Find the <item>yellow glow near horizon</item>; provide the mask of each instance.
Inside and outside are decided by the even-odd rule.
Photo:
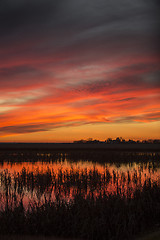
[[[28,133],[24,134],[10,135],[1,137],[0,142],[72,142],[76,140],[91,138],[101,140],[103,141],[109,137],[113,138],[120,137],[127,139],[143,140],[144,139],[158,139],[160,136],[160,121],[158,122],[142,123],[117,123],[119,124],[114,123],[88,124],[81,126],[76,126],[56,128],[52,130],[43,132]]]

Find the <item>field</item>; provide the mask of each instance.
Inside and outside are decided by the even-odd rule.
[[[159,229],[160,225],[160,156],[159,152],[149,152],[123,151],[119,152],[115,151],[78,151],[73,150],[67,151],[38,151],[36,150],[28,151],[24,150],[12,150],[8,151],[4,150],[0,152],[0,226],[0,233],[5,239],[7,234],[12,237],[30,235],[36,239],[36,236],[44,236],[51,237],[85,239],[133,239],[146,231]]]

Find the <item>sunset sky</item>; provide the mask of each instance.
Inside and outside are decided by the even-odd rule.
[[[160,40],[159,33],[159,2],[154,0],[46,0],[1,0],[0,5],[0,125],[0,142],[70,142],[91,137],[101,140],[118,137],[138,139],[160,138],[160,90],[159,67],[160,63],[159,44]]]

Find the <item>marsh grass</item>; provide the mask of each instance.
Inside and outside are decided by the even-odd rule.
[[[69,168],[58,167],[58,169],[51,168],[47,167],[47,169],[40,168],[38,167],[33,170],[30,170],[24,167],[19,171],[11,172],[7,169],[0,172],[1,198],[1,202],[0,207],[4,207],[5,200],[14,208],[13,202],[17,203],[19,200],[25,202],[25,207],[35,201],[42,205],[47,198],[47,200],[51,199],[53,201],[58,198],[62,200],[67,200],[74,199],[75,195],[79,194],[84,198],[91,197],[95,198],[101,195],[108,195],[113,194],[130,197],[134,197],[133,196],[134,191],[138,190],[142,190],[143,186],[148,185],[152,186],[154,182],[160,183],[160,176],[156,175],[155,174],[157,170],[155,163],[150,162],[146,164],[140,164],[137,169],[133,169],[132,173],[129,170],[124,172],[113,167],[110,168],[104,165],[101,171],[93,165],[95,167],[89,168],[74,168],[71,164]],[[156,176],[154,180],[151,178],[155,175]],[[14,200],[12,203],[12,199]]]
[[[40,207],[36,202],[26,210],[23,205],[22,201],[13,209],[7,205],[5,209],[0,212],[0,234],[14,234],[51,235],[65,237],[77,237],[87,239],[129,239],[136,234],[145,231],[149,228],[153,228],[160,223],[160,187],[156,184],[150,185],[148,184],[143,187],[142,191],[136,190],[133,197],[127,197],[114,194],[110,195],[102,194],[95,199],[91,196],[87,196],[87,198],[83,198],[83,196],[79,194],[75,195],[73,199],[68,202],[63,201],[57,198],[56,201],[46,200]]]
[[[1,167],[6,161],[14,165],[16,160],[19,164],[24,161],[33,163],[38,162],[44,163],[55,162],[62,163],[62,167],[57,168],[37,168],[33,170],[24,167],[19,171],[10,172],[10,169],[0,170],[0,235],[15,235],[51,236],[99,240],[113,240],[130,239],[140,233],[143,233],[160,225],[160,176],[156,173],[160,166],[158,153],[122,153],[119,155],[110,152],[108,156],[106,153],[84,152],[75,155],[75,151],[57,153],[59,152],[48,153],[46,152],[18,152],[0,153]],[[69,168],[63,168],[63,164],[68,158],[71,163],[79,161],[79,159],[96,162],[98,158],[102,164],[104,170],[100,172],[98,168],[94,167],[90,168],[74,168],[71,164]],[[133,167],[133,171],[119,171],[120,166],[123,162],[128,163],[129,167]],[[104,165],[105,159],[109,159],[110,165]],[[134,162],[138,162],[138,168],[134,168]],[[112,164],[113,161],[115,168],[109,168]],[[151,179],[154,175],[159,177]],[[120,160],[115,162],[116,159]]]

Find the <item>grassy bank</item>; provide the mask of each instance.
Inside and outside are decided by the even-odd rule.
[[[55,202],[45,200],[47,201],[43,205],[33,204],[26,211],[21,201],[14,209],[6,205],[6,208],[0,212],[0,234],[4,235],[8,234],[12,235],[16,234],[50,236],[89,239],[110,239],[115,240],[126,239],[130,239],[139,233],[142,233],[147,231],[160,223],[160,188],[157,184],[144,186],[142,191],[137,190],[132,198],[130,197],[121,196],[117,194],[107,196],[105,193],[100,195],[96,199],[91,196],[85,199],[80,195],[76,194],[74,200],[68,202],[62,201],[57,198]]]

